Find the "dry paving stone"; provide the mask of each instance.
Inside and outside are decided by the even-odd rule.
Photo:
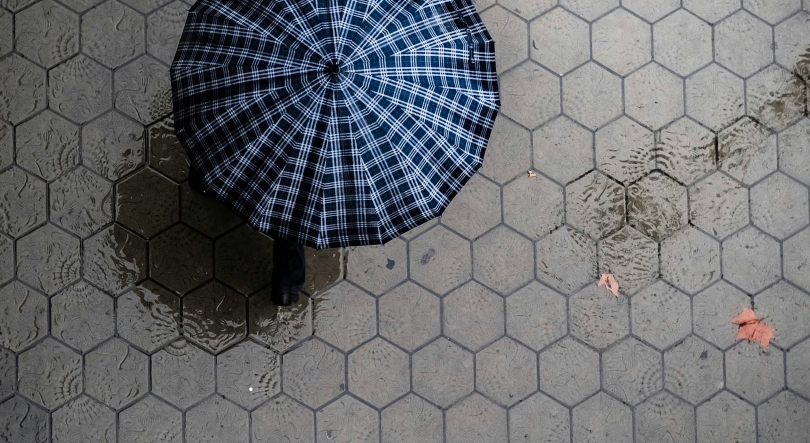
[[[80,241],[51,224],[47,224],[17,241],[17,277],[24,282],[37,289],[51,295],[80,278]]]
[[[635,442],[640,443],[656,443],[664,441],[669,441],[673,443],[686,443],[695,441],[695,420],[694,411],[692,407],[667,392],[661,392],[635,408]]]
[[[85,352],[113,335],[115,331],[113,299],[96,288],[83,281],[69,287],[51,299],[51,334],[73,347]]]
[[[796,12],[802,9],[802,2],[799,0],[779,0],[775,1],[769,0],[743,0],[743,4],[744,8],[771,24],[776,24]]]
[[[145,49],[145,25],[143,16],[116,0],[109,0],[100,5],[82,16],[82,51],[110,68],[117,68],[137,56],[143,53]]]
[[[714,344],[722,349],[726,349],[733,345],[736,341],[735,337],[739,327],[728,320],[736,317],[746,308],[751,308],[751,298],[744,293],[733,287],[724,281],[720,281],[693,297],[693,313],[694,333]]]
[[[506,410],[496,405],[477,393],[474,393],[446,411],[446,443],[465,443],[473,441],[498,442],[508,441],[507,428],[507,414]]]
[[[82,237],[86,237],[93,234],[112,221],[113,198],[112,193],[113,188],[111,183],[93,173],[87,168],[81,166],[50,184],[50,221]]]
[[[249,414],[231,402],[224,398],[215,395],[186,412],[186,438],[191,441],[203,443],[241,443],[248,441],[249,427]]]
[[[315,441],[314,427],[315,423],[314,413],[297,403],[285,394],[277,397],[251,413],[252,433],[252,441],[256,443],[274,443],[280,441],[287,443],[310,443]]]
[[[198,230],[210,238],[215,238],[238,225],[242,222],[241,218],[220,203],[212,199],[207,198],[194,191],[187,182],[181,185],[180,192],[180,216],[182,222]]]
[[[783,244],[784,266],[784,277],[792,283],[802,288],[807,291],[810,291],[810,274],[806,273],[807,266],[810,266],[810,228],[808,228],[788,240]]]
[[[171,88],[168,68],[152,57],[147,55],[139,58],[125,66],[118,69],[114,72],[115,88],[113,99],[116,109],[144,124],[150,124],[166,116],[172,112]]]
[[[661,280],[644,289],[633,297],[631,301],[632,332],[654,346],[662,350],[686,336],[691,330],[691,309],[689,297]]]
[[[348,351],[373,337],[376,332],[377,324],[375,299],[350,283],[344,281],[313,299],[313,325],[316,335],[321,338],[344,351]]]
[[[683,6],[700,17],[712,24],[717,22],[740,8],[741,4],[739,0],[714,0],[710,2],[703,0],[683,0]]]
[[[569,410],[545,395],[538,392],[526,400],[514,406],[509,412],[510,442],[569,442],[570,433]]]
[[[215,274],[218,279],[244,294],[250,294],[267,285],[271,282],[273,265],[273,239],[254,230],[249,225],[243,225],[218,239],[215,246],[216,252]]]
[[[412,355],[412,388],[414,392],[443,408],[447,407],[460,398],[474,390],[473,355],[443,337],[441,337]]]
[[[531,43],[530,54],[532,58],[556,73],[561,75],[589,60],[590,52],[590,32],[588,24],[562,8],[558,8],[538,18],[530,23],[530,35]]]
[[[508,334],[536,351],[541,349],[567,334],[567,324],[566,299],[561,295],[535,281],[506,298],[506,325]]]
[[[775,40],[776,44],[775,57],[777,63],[790,70],[794,70],[800,76],[806,80],[810,79],[810,65],[804,63],[800,66],[799,61],[807,55],[808,48],[810,48],[810,21],[807,12],[797,14],[775,27]],[[805,2],[807,6],[804,10],[810,10],[810,3]]]
[[[723,353],[708,343],[695,336],[689,336],[682,342],[664,353],[664,373],[666,389],[683,398],[692,404],[696,404],[708,398],[716,392],[724,387],[723,362]]]
[[[620,184],[598,171],[592,171],[578,180],[566,186],[566,222],[575,228],[579,229],[597,240],[603,238],[624,225],[625,219],[625,189]]]
[[[502,99],[500,111],[517,122],[530,129],[534,128],[557,115],[561,112],[560,103],[560,82],[559,77],[545,70],[535,62],[527,60],[505,74],[500,76],[499,86]]]
[[[254,409],[262,403],[280,392],[280,384],[281,380],[279,355],[250,341],[246,340],[229,349],[217,357],[217,392],[234,402],[248,409]]]
[[[624,115],[618,120],[597,131],[595,136],[596,154],[596,163],[598,168],[610,176],[626,185],[642,177],[655,168],[655,139],[653,133],[649,130],[631,120]]]
[[[612,273],[619,283],[619,292],[626,295],[631,294],[653,282],[659,275],[658,244],[648,238],[630,226],[625,226],[622,230],[599,242],[598,256],[599,274]]]
[[[439,223],[440,217],[437,217],[430,220],[426,221],[414,228],[402,234],[401,235],[403,239],[410,240],[425,232],[437,224]]]
[[[690,294],[694,294],[720,279],[721,274],[720,265],[720,247],[718,242],[695,228],[690,226],[676,233],[661,243],[661,276],[674,286]]]
[[[116,439],[116,421],[115,413],[103,405],[89,397],[83,395],[52,414],[53,429],[52,438],[53,443],[70,443],[78,441],[89,443],[114,443]]]
[[[14,151],[13,130],[11,126],[3,122],[0,122],[0,169],[3,169],[11,164],[14,159]]]
[[[786,360],[787,386],[792,390],[805,396],[810,396],[810,339],[798,344],[786,352]]]
[[[333,441],[337,443],[379,443],[379,420],[377,412],[350,396],[345,395],[334,402],[316,412],[316,423],[318,430],[316,437],[318,441]]]
[[[574,408],[572,414],[573,442],[580,443],[627,442],[632,441],[633,430],[632,423],[632,413],[629,407],[603,392],[599,393]]]
[[[537,279],[550,286],[566,294],[570,294],[593,280],[597,278],[596,243],[584,235],[568,227],[564,226],[545,237],[536,243],[536,269]]]
[[[186,154],[184,149],[175,135],[174,121],[171,117],[162,120],[154,124],[147,129],[149,149],[149,164],[155,169],[161,172],[173,180],[179,182],[186,180],[189,174],[190,162]]]
[[[753,74],[773,61],[772,36],[772,29],[767,25],[746,11],[740,11],[719,23],[714,28],[715,50],[715,60],[740,76],[747,77]]]
[[[689,75],[712,61],[712,42],[711,38],[712,30],[711,26],[685,10],[679,10],[654,25],[654,60],[674,71],[678,75],[685,76]],[[635,0],[640,2],[645,0]]]
[[[624,7],[639,15],[648,22],[655,22],[680,7],[680,0],[624,0],[622,3]]]
[[[346,391],[345,368],[344,355],[318,339],[312,339],[283,355],[282,368],[282,380],[284,392],[313,408],[318,408],[339,395]]]
[[[504,222],[530,238],[532,240],[536,240],[546,235],[564,223],[564,200],[563,191],[561,187],[541,175],[530,177],[525,173],[504,187],[503,192]]]
[[[178,186],[149,167],[140,170],[135,174],[116,184],[116,221],[137,233],[148,238],[179,221]]]
[[[622,297],[618,299],[603,288],[599,288],[594,284],[589,286],[569,298],[569,326],[571,334],[591,345],[598,348],[605,348],[623,337],[629,333],[629,311],[627,297]]]
[[[293,346],[313,333],[312,318],[312,302],[310,298],[299,294],[299,301],[291,306],[274,306],[270,297],[270,287],[252,296],[249,300],[249,333],[254,337],[270,346],[277,351],[282,352]]]
[[[472,260],[469,242],[450,231],[443,226],[436,226],[409,243],[410,276],[414,281],[439,294],[444,294],[468,280],[472,277]]]
[[[715,441],[719,442],[756,443],[756,424],[754,407],[728,392],[724,391],[719,394],[697,408],[696,418],[697,434],[698,441],[703,442]]]
[[[623,112],[622,83],[621,79],[593,62],[590,62],[563,77],[563,93],[562,108],[564,113],[592,130],[596,130]]]
[[[379,299],[379,334],[410,352],[425,343],[440,335],[440,299],[411,281],[408,281],[390,291]]]
[[[567,406],[573,406],[598,391],[600,386],[599,365],[599,354],[568,336],[562,340],[552,345],[539,354],[538,361],[540,390],[550,395]]]
[[[778,135],[780,170],[805,184],[810,185],[810,119],[804,118],[799,122],[784,131]]]
[[[766,323],[775,328],[773,343],[783,348],[789,348],[810,333],[810,296],[791,284],[781,281],[775,285],[767,289],[755,297],[753,301],[759,318],[767,318]]]
[[[81,356],[49,337],[32,348],[20,354],[18,358],[18,377],[17,384],[19,393],[48,409],[54,409],[82,392],[83,388],[83,372]]]
[[[46,100],[46,82],[44,70],[17,54],[12,54],[0,61],[0,117],[14,124],[18,123],[34,113],[44,108]],[[52,105],[59,105],[51,101]],[[54,81],[50,84],[54,87]]]
[[[722,67],[713,63],[687,79],[685,91],[686,101],[686,114],[715,131],[721,130],[745,113],[744,81]]]
[[[625,81],[625,91],[626,113],[650,129],[657,130],[684,115],[683,80],[668,71],[656,63],[651,63],[627,77]]]
[[[383,245],[376,245],[360,247],[351,247],[346,249],[346,278],[374,294],[381,295],[407,278],[407,245],[403,240],[396,238]]]
[[[179,336],[181,315],[180,299],[169,291],[157,285],[153,282],[147,281],[117,299],[117,330],[121,338],[150,353],[166,343]]]
[[[179,224],[165,231],[153,240],[150,245],[150,277],[166,286],[178,294],[184,294],[211,278],[213,273],[213,262],[211,241],[185,225]]]
[[[719,168],[735,178],[748,185],[764,177],[777,168],[777,137],[766,128],[749,117],[745,117],[720,133],[718,143],[718,164]]]
[[[580,16],[590,21],[594,20],[614,8],[619,6],[619,0],[560,0],[560,5]]]
[[[48,301],[46,297],[17,281],[13,281],[0,289],[0,344],[14,352],[18,352],[31,344],[42,336],[47,334],[48,310]]]
[[[472,281],[449,294],[442,300],[443,308],[443,331],[446,336],[475,352],[502,336],[504,332],[504,315],[503,298],[496,294],[477,282]]]
[[[593,35],[592,39],[593,59],[620,75],[624,76],[640,67],[650,60],[651,50],[651,26],[636,17],[625,10],[617,10],[598,20],[593,26],[592,31]]]
[[[48,413],[31,405],[19,396],[15,396],[3,402],[0,402],[0,439],[10,442],[31,443],[43,443],[48,441],[49,431],[49,420]]]
[[[807,439],[810,434],[810,423],[807,419],[810,414],[810,403],[788,391],[783,391],[758,408],[758,442],[765,443],[800,442]]]
[[[656,161],[657,167],[683,184],[690,185],[711,171],[716,170],[715,159],[715,135],[692,120],[684,117],[660,131],[657,142],[656,151]]]
[[[748,293],[753,294],[758,292],[767,286],[779,280],[781,273],[780,245],[774,240],[753,227],[748,227],[724,241],[722,246],[723,274],[725,279],[735,284]]]
[[[771,346],[765,351],[758,342],[750,342],[743,340],[727,351],[725,356],[726,372],[726,384],[727,388],[755,405],[765,400],[785,386],[783,358],[783,352],[775,347]]]
[[[530,20],[536,17],[542,13],[556,6],[557,2],[556,0],[499,0],[501,5],[526,19]]]
[[[772,130],[779,131],[785,128],[803,116],[805,108],[806,87],[801,78],[784,69],[774,66],[770,67],[754,75],[746,81],[748,114],[754,117]]]
[[[147,396],[119,414],[119,441],[134,442],[141,440],[145,442],[182,443],[182,413],[162,402],[152,395]]]
[[[593,137],[592,133],[567,117],[561,116],[535,130],[532,136],[533,142],[533,154],[534,164],[538,170],[560,183],[565,184],[581,176],[593,168]]]
[[[189,10],[189,6],[179,1],[176,1],[149,15],[147,19],[147,31],[146,46],[147,52],[170,66],[175,55],[186,20],[187,15]]]
[[[721,239],[747,225],[749,221],[749,193],[746,189],[723,173],[717,172],[689,188],[690,221],[695,226],[716,237]]]
[[[218,282],[213,281],[183,297],[183,327],[184,335],[210,352],[218,353],[245,337],[247,332],[246,311],[246,297],[230,289]]]
[[[35,226],[46,220],[46,197],[47,193],[45,183],[15,166],[0,174],[0,230],[13,237],[18,237],[27,232]]]
[[[45,0],[15,15],[15,38],[16,50],[27,58],[49,68],[79,51],[79,21],[77,15],[60,5],[49,0]]]
[[[476,390],[504,407],[509,407],[522,400],[537,389],[537,373],[536,358],[534,353],[520,344],[509,338],[504,337],[476,354]]]
[[[6,398],[14,393],[16,386],[16,368],[15,355],[8,351],[0,349],[0,398]]]
[[[498,186],[486,179],[480,174],[476,172],[446,208],[441,217],[442,224],[458,232],[469,239],[475,239],[501,222],[501,207],[500,190]]]
[[[810,211],[808,211],[808,193],[807,188],[778,171],[750,189],[751,215],[753,224],[768,233],[782,240],[804,227],[810,222]]]
[[[628,199],[627,213],[628,223],[645,235],[657,241],[662,240],[688,223],[688,205],[687,190],[675,181],[657,171],[650,174],[628,187],[627,191]]]
[[[148,391],[149,376],[148,363],[148,357],[130,346],[118,338],[114,338],[88,354],[85,359],[85,392],[113,409],[120,409]]]
[[[495,54],[496,58],[495,63],[499,74],[516,65],[528,57],[527,26],[522,19],[500,6],[495,6],[479,14],[494,42],[501,49]]]
[[[214,356],[207,353],[186,340],[181,338],[165,347],[151,357],[151,370],[152,392],[181,409],[185,409],[203,399],[214,391]]]
[[[529,240],[504,226],[499,226],[473,243],[473,272],[474,278],[503,295],[508,294],[526,283],[534,277],[533,246]],[[562,200],[560,206],[560,219],[562,219]]]
[[[51,181],[79,163],[79,128],[56,114],[50,110],[46,110],[33,118],[18,126],[16,130],[16,160],[17,164],[47,181]]]
[[[146,262],[146,242],[142,240],[133,233],[116,224],[83,241],[83,270],[85,279],[111,294],[116,295],[145,278],[147,273]]]
[[[505,117],[504,113],[499,113],[496,118],[486,150],[483,164],[479,171],[484,175],[492,179],[501,185],[527,170],[531,163],[531,137],[529,131]]]
[[[122,2],[139,11],[143,13],[149,13],[172,0],[121,0]]]
[[[348,357],[348,374],[349,392],[371,403],[374,407],[381,408],[407,393],[410,388],[410,379],[409,356],[405,353],[381,338],[376,338],[353,351]]]
[[[0,235],[0,285],[4,284],[14,276],[14,260],[13,241],[5,236]]]
[[[622,341],[604,352],[601,360],[602,386],[605,391],[632,405],[636,405],[650,396],[661,390],[663,386],[662,359],[661,354],[633,337],[628,337]]]
[[[145,139],[144,130],[142,126],[116,112],[110,112],[82,128],[82,164],[110,180],[117,180],[142,165],[144,161],[144,151]]]
[[[441,410],[412,394],[408,395],[385,409],[381,413],[381,438],[383,443],[443,443],[443,420]]]

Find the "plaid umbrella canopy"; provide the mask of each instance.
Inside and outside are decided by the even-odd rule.
[[[346,246],[382,244],[439,215],[481,165],[500,102],[493,41],[470,0],[199,0],[190,10],[170,72],[172,86],[176,136],[187,153],[200,191],[224,203],[259,231],[318,249]]]

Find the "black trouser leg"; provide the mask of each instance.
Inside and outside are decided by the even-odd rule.
[[[274,265],[272,279],[272,283],[273,293],[280,294],[287,293],[297,295],[302,289],[304,285],[306,265],[305,259],[304,246],[294,241],[279,238],[274,239],[273,254],[273,259]],[[278,303],[274,300],[275,304],[289,304],[287,303]]]

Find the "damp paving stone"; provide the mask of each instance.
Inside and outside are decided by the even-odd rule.
[[[47,181],[51,181],[79,163],[79,128],[51,111],[47,110],[18,126],[16,130],[16,160],[17,164]]]
[[[664,353],[664,376],[666,389],[693,404],[697,404],[708,398],[716,392],[724,387],[723,362],[723,352],[696,336],[691,335],[682,342]]]
[[[346,278],[374,294],[381,295],[407,278],[407,245],[402,239],[394,239],[383,245],[376,245],[360,247],[351,247],[346,249]]]
[[[798,0],[783,0],[779,1],[759,0],[743,0],[743,7],[747,10],[771,24],[774,25],[796,12],[802,10],[802,3]]]
[[[521,401],[537,389],[537,361],[534,353],[522,345],[507,337],[504,337],[480,351],[476,355],[476,390],[502,406],[509,407]]]
[[[810,228],[807,228],[783,243],[784,269],[784,278],[807,291],[810,291],[810,277],[805,270],[807,266],[810,266]]]
[[[54,182],[49,186],[50,196],[50,221],[65,229],[84,238],[96,233],[104,226],[112,222],[113,188],[111,183],[95,174],[82,165]]]
[[[183,297],[183,327],[184,335],[210,352],[218,353],[245,337],[247,330],[246,301],[245,296],[234,291],[215,281],[211,281],[202,287],[190,293]]]
[[[567,117],[561,116],[535,130],[532,136],[534,165],[541,171],[561,184],[566,184],[581,176],[593,168],[593,135],[586,129]]]
[[[695,442],[695,417],[693,407],[666,392],[661,392],[635,408],[635,441],[639,443],[654,443],[668,440],[674,443]]]
[[[794,15],[775,27],[775,40],[776,44],[775,57],[776,62],[787,69],[794,70],[796,74],[806,80],[810,79],[810,64],[807,63],[808,48],[810,48],[810,22],[807,12]],[[805,11],[810,11],[810,3],[805,2]]]
[[[223,397],[215,395],[186,412],[186,439],[197,442],[238,443],[247,441],[249,437],[249,413]]]
[[[474,390],[473,355],[443,337],[436,340],[413,354],[412,359],[412,391],[440,407],[445,408]]]
[[[285,351],[307,337],[313,334],[312,317],[312,302],[309,297],[299,294],[299,301],[291,306],[273,306],[270,296],[271,289],[267,288],[249,298],[249,335],[281,352]]]
[[[728,322],[729,318],[734,318],[746,308],[751,309],[751,298],[744,293],[724,281],[720,281],[693,297],[693,329],[696,334],[722,349],[726,349],[733,345],[736,341],[735,337],[739,329],[738,325]]]
[[[625,80],[625,90],[626,114],[642,123],[646,127],[657,130],[684,115],[683,80],[668,71],[656,63],[651,63],[628,76]]]
[[[0,349],[0,398],[6,398],[14,393],[16,386],[16,358],[14,354],[9,351]]]
[[[655,168],[655,140],[652,132],[625,116],[596,132],[595,140],[596,150],[596,161],[598,169],[626,185],[642,177]]]
[[[172,290],[181,295],[198,286],[212,277],[213,271],[213,262],[211,241],[185,225],[179,224],[161,234],[150,243],[150,277],[168,287]]]
[[[51,299],[51,335],[63,341],[73,347],[85,352],[113,335],[115,331],[114,308],[113,299],[98,289],[83,281],[82,281],[67,288]]]
[[[526,60],[500,77],[499,86],[502,99],[501,112],[527,128],[532,129],[561,113],[560,94],[560,82],[559,77],[547,71],[533,61]]]
[[[80,54],[55,67],[48,72],[48,97],[50,109],[78,123],[86,123],[111,108],[112,78],[110,71],[98,63],[84,55]]]
[[[718,238],[723,238],[747,225],[749,221],[749,193],[746,189],[723,173],[716,172],[692,186],[689,190],[690,221],[695,226]]]
[[[810,393],[810,338],[792,347],[786,354],[786,377],[787,387],[796,392],[806,396]]]
[[[597,348],[604,348],[617,341],[629,333],[630,327],[628,302],[626,297],[622,297],[618,300],[603,288],[599,288],[594,284],[586,287],[569,298],[569,328],[572,335]]]
[[[686,106],[686,114],[715,131],[721,130],[745,114],[744,81],[727,70],[717,64],[713,63],[687,79],[685,88]]]
[[[675,181],[663,174],[656,171],[646,176],[627,188],[628,201],[627,212],[628,223],[640,232],[656,241],[661,241],[688,223],[688,203],[687,190]]]
[[[413,394],[408,395],[381,411],[381,438],[383,442],[420,443],[443,443],[443,420],[442,411]]]
[[[318,441],[333,441],[337,443],[352,443],[356,442],[379,443],[379,429],[380,425],[378,415],[376,411],[352,397],[345,395],[316,412],[317,437]]]
[[[505,114],[499,113],[495,121],[486,149],[486,154],[480,172],[500,184],[507,182],[519,174],[523,173],[531,166],[531,136],[528,130],[506,118]]]
[[[341,352],[327,345],[322,341],[313,338],[285,354],[282,359],[282,380],[284,392],[312,408],[318,408],[347,390],[344,373],[345,367],[344,356]]]
[[[515,406],[509,412],[509,418],[510,440],[515,442],[526,441],[565,442],[569,441],[570,429],[569,410],[544,394],[538,392]]]
[[[82,51],[110,68],[115,69],[144,52],[145,48],[145,24],[142,16],[119,1],[113,0],[108,0],[83,15],[81,36],[82,42]]]
[[[510,293],[534,278],[533,245],[530,241],[507,227],[499,226],[473,243],[473,276],[479,281],[503,295]],[[562,219],[562,210],[559,212]],[[559,206],[562,209],[562,201]]]
[[[565,76],[562,82],[563,93],[562,108],[564,113],[592,130],[596,130],[623,112],[622,83],[621,79],[593,62],[589,62]]]
[[[407,281],[402,285],[393,289],[379,299],[379,331],[380,335],[409,351],[413,350],[440,335],[440,299],[411,281]]]
[[[48,413],[30,404],[20,396],[15,396],[5,401],[0,403],[0,439],[10,442],[31,443],[44,443],[48,441],[49,431],[49,420]]]
[[[377,337],[354,351],[348,356],[348,380],[349,392],[371,403],[374,407],[381,408],[407,393],[410,388],[410,372],[408,355],[383,339]]]
[[[690,226],[676,233],[661,243],[660,263],[661,269],[661,276],[674,286],[687,293],[694,294],[720,279],[721,274],[720,265],[720,246],[718,242],[709,236]]]
[[[170,406],[162,402],[152,395],[148,395],[141,400],[124,410],[120,412],[118,421],[119,425],[119,441],[136,441],[140,439],[145,442],[182,443],[182,413]]]
[[[17,54],[12,54],[0,61],[0,117],[14,124],[18,123],[34,113],[44,108],[46,103],[46,80],[44,70]],[[59,106],[56,102],[51,104]]]
[[[447,207],[441,216],[442,224],[458,232],[469,239],[475,239],[501,222],[501,203],[499,187],[479,174],[474,174],[462,189]]]
[[[567,322],[566,301],[564,296],[535,281],[506,298],[506,323],[507,333],[536,352],[567,334]]]
[[[46,224],[17,241],[17,277],[24,282],[37,289],[51,295],[75,281],[80,277],[80,241],[51,224]]]
[[[313,300],[313,325],[316,335],[321,338],[344,351],[348,351],[375,335],[377,324],[375,299],[350,283],[344,281],[319,295]]]
[[[798,288],[788,283],[783,280],[754,297],[753,301],[758,317],[767,318],[766,323],[775,328],[773,343],[783,348],[788,348],[799,342],[803,338],[810,334],[810,296]]]
[[[748,113],[769,128],[775,131],[780,131],[804,116],[806,87],[801,78],[786,70],[776,66],[771,66],[755,75],[746,81]]]
[[[810,119],[805,118],[795,124],[778,135],[780,170],[805,184],[810,185]]]
[[[143,13],[149,13],[172,0],[120,0],[125,4]]]
[[[599,242],[598,256],[599,274],[612,273],[620,284],[619,292],[627,295],[631,294],[653,282],[659,276],[658,244],[648,238],[630,226],[625,226],[622,230]]]
[[[251,413],[252,429],[251,433],[252,441],[256,443],[273,443],[285,440],[290,443],[309,443],[315,441],[314,426],[315,422],[314,413],[284,394],[270,401]]]
[[[114,443],[116,439],[116,418],[114,412],[98,402],[89,397],[82,395],[52,414],[52,425],[53,429],[52,438],[53,443],[68,443],[78,441],[90,443]]]
[[[748,117],[745,117],[720,133],[718,143],[718,164],[719,168],[735,178],[748,185],[764,177],[777,168],[777,155],[776,136],[763,126]]]
[[[81,356],[49,337],[33,347],[21,353],[18,358],[18,372],[17,386],[18,392],[40,405],[48,409],[54,409],[82,392],[83,386],[82,377],[83,373]]]
[[[785,386],[783,358],[783,352],[773,346],[769,346],[768,350],[764,350],[758,342],[749,342],[744,340],[725,352],[726,384],[727,388],[755,405],[762,402]]]
[[[789,391],[783,391],[766,403],[758,407],[757,421],[758,427],[758,441],[764,443],[799,442],[810,434],[810,422],[806,419],[810,414],[810,403]]]
[[[14,258],[13,241],[5,236],[0,235],[0,285],[2,285],[13,278],[14,274]]]
[[[280,356],[272,351],[265,348],[249,340],[245,340],[217,356],[217,392],[234,402],[248,409],[253,409],[280,392],[281,373]]]
[[[214,392],[214,356],[207,353],[186,340],[181,338],[165,347],[151,357],[151,370],[152,392],[181,409],[185,409]]]
[[[598,391],[600,386],[599,373],[599,356],[596,352],[574,340],[569,336],[547,348],[539,354],[538,360],[539,374],[539,389],[569,407],[583,400]]]
[[[707,2],[703,0],[684,0],[682,6],[712,24],[717,22],[734,12],[740,9],[741,5],[739,0],[716,0],[711,2]]]
[[[150,126],[147,130],[149,149],[149,164],[155,169],[177,182],[182,182],[188,178],[190,163],[184,149],[175,135],[175,123],[173,118],[169,117],[158,122]]]
[[[662,389],[663,385],[662,360],[661,353],[649,347],[634,337],[628,337],[623,340],[602,354],[602,386],[605,391],[632,405],[636,405]]]
[[[116,184],[116,221],[148,239],[167,227],[179,221],[178,186],[149,167],[140,170],[123,181]]]
[[[740,11],[714,26],[715,56],[715,61],[721,64],[742,77],[747,77],[773,62],[772,35],[772,29],[747,11]]]
[[[46,0],[22,11],[15,16],[15,42],[16,50],[28,59],[50,68],[79,51],[79,21],[77,15],[60,5],[51,1]]]
[[[633,333],[656,347],[662,350],[686,336],[691,330],[691,309],[689,297],[661,280],[637,293],[631,300],[631,314],[632,320],[631,329]]]
[[[171,66],[185,24],[187,15],[190,7],[178,0],[163,7],[147,17],[146,49],[148,53],[167,64]]]
[[[594,20],[614,8],[619,6],[619,0],[560,0],[560,5],[580,16],[590,21]]]
[[[0,122],[0,168],[4,168],[10,165],[14,159],[14,138],[12,126],[2,122]]]
[[[485,10],[480,16],[489,34],[501,50],[496,55],[495,63],[499,74],[516,65],[528,57],[527,26],[524,20],[499,5]]]
[[[0,13],[0,24],[2,31],[0,31],[0,56],[4,56],[12,50],[13,44],[13,38],[12,13],[3,9]]]
[[[340,248],[329,248],[318,250],[305,245],[304,250],[306,265],[306,272],[304,285],[302,290],[311,296],[317,295],[325,289],[333,284],[340,278],[344,278],[343,269],[342,253]]]
[[[536,17],[542,13],[551,9],[558,3],[554,0],[501,0],[499,3],[504,7],[526,19],[530,20]]]
[[[620,184],[598,171],[592,171],[566,187],[566,222],[575,228],[580,229],[596,240],[603,238],[624,225],[626,216],[625,189]]]
[[[88,354],[85,359],[85,392],[113,409],[121,409],[139,397],[148,392],[149,380],[148,357],[118,338],[114,338]]]
[[[588,24],[564,9],[558,8],[532,21],[529,28],[531,42],[530,57],[558,74],[562,75],[579,65],[589,60],[590,54],[590,32]]]
[[[656,161],[657,167],[683,184],[690,185],[716,168],[715,161],[715,135],[692,120],[685,117],[661,130],[657,141],[656,152]]]
[[[750,188],[751,216],[753,224],[768,233],[782,240],[804,227],[810,222],[810,212],[808,208],[808,189],[782,173],[778,172]]]
[[[143,124],[150,124],[169,115],[172,111],[171,88],[168,68],[152,57],[147,55],[141,57],[118,69],[114,72],[115,88],[113,99],[115,108]]]
[[[724,391],[697,408],[696,417],[697,437],[699,441],[717,441],[747,443],[756,443],[756,429],[755,408],[742,400],[726,391]]]
[[[15,352],[19,352],[41,337],[47,334],[48,310],[48,301],[46,297],[17,281],[12,282],[0,288],[0,345]]]
[[[247,225],[243,225],[218,239],[215,245],[216,254],[215,273],[218,279],[244,294],[250,294],[262,288],[271,282],[273,266],[273,240],[269,237],[261,234]]]
[[[650,60],[651,49],[651,26],[625,10],[619,9],[600,19],[592,25],[592,41],[593,59],[620,75],[624,76],[640,67]]]
[[[597,278],[596,243],[577,231],[565,226],[556,230],[536,243],[535,251],[537,279],[550,286],[566,294],[570,294],[593,280]]]
[[[89,168],[110,180],[117,180],[137,168],[144,163],[145,132],[142,126],[116,112],[110,112],[82,128],[82,163]]]
[[[572,412],[573,441],[577,443],[626,442],[632,441],[633,432],[632,411],[626,405],[601,391],[594,396],[574,408]]]
[[[45,183],[17,167],[13,166],[0,174],[0,231],[13,237],[19,237],[46,220],[46,199],[47,193]]]
[[[436,226],[409,243],[409,265],[410,279],[441,295],[460,285],[472,277],[472,260],[469,242],[442,226]]]
[[[537,240],[546,235],[564,223],[564,202],[563,189],[558,185],[540,175],[533,177],[523,174],[503,188],[504,222],[532,240]],[[490,238],[499,229],[503,232],[502,228],[497,228],[486,235]],[[473,248],[480,243],[478,238]]]
[[[147,277],[146,257],[147,253],[146,242],[120,225],[115,224],[106,228],[83,242],[83,266],[84,278],[112,295],[117,295]]]
[[[751,294],[758,292],[767,286],[779,280],[781,273],[780,246],[777,242],[753,227],[748,227],[725,240],[722,245],[723,277],[727,280],[735,284],[745,291]]]
[[[180,299],[169,291],[150,281],[146,281],[120,297],[117,302],[117,330],[121,338],[150,353],[166,343],[179,336],[181,315]]]
[[[482,348],[504,334],[504,311],[502,298],[479,283],[472,281],[457,289],[442,299],[443,309],[443,334],[475,352]]]
[[[709,24],[696,17],[685,10],[679,10],[653,25],[653,38],[654,60],[672,70],[677,74],[683,76],[690,75],[698,69],[712,62],[712,55],[713,51],[711,38],[712,28]]]
[[[490,442],[499,441],[507,441],[508,437],[507,430],[507,414],[506,410],[498,406],[477,393],[474,393],[446,411],[446,443],[464,443],[477,440]]]

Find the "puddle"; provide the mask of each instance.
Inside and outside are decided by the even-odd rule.
[[[251,297],[249,303],[249,322],[250,334],[269,345],[278,351],[283,352],[301,340],[312,334],[311,300],[306,296],[300,293],[298,303],[288,307],[274,306],[270,299],[269,288]]]

